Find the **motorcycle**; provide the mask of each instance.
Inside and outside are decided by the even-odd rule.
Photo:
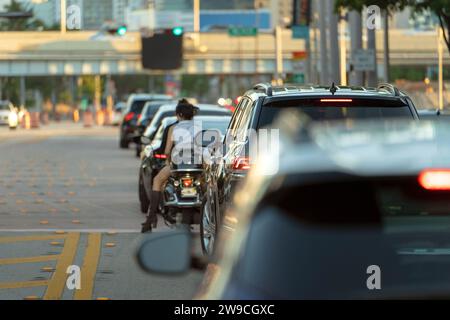
[[[208,153],[213,145],[210,138],[221,134],[210,130],[204,130],[197,135],[194,140],[196,148],[193,148],[189,158],[182,161],[171,161],[171,175],[168,180],[164,189],[160,211],[165,223],[170,227],[182,225],[199,225],[201,221],[202,215],[201,209],[202,209],[206,191],[203,172],[203,163],[205,152]],[[204,139],[205,136],[210,139]]]

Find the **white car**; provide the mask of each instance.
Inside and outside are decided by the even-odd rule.
[[[15,108],[14,107],[9,101],[0,101],[0,125],[7,125],[12,129],[13,129],[17,128],[18,124],[18,115]]]
[[[121,122],[123,117],[123,112],[126,107],[126,103],[124,102],[119,102],[115,105],[114,109],[112,123],[112,125],[118,126]]]

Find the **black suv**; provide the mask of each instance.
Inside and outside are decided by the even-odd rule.
[[[207,238],[215,237],[226,207],[230,201],[236,184],[245,177],[254,159],[250,159],[251,151],[249,132],[256,132],[259,137],[261,128],[276,129],[274,123],[283,110],[291,108],[302,111],[313,121],[327,121],[349,119],[390,119],[394,118],[419,119],[417,111],[410,97],[390,84],[381,84],[376,88],[340,86],[282,86],[273,87],[268,84],[259,84],[244,94],[232,118],[226,135],[222,154],[205,168],[205,180],[207,184],[206,200],[203,207],[203,215],[202,220],[208,222],[209,228],[200,228],[207,231],[201,233],[202,243],[209,243]],[[210,253],[208,249],[204,247],[204,252]]]

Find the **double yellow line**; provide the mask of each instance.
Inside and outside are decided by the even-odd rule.
[[[43,256],[35,257],[14,258],[0,259],[0,265],[8,265],[26,263],[30,263],[57,260],[56,268],[50,280],[4,283],[0,283],[0,289],[7,289],[46,286],[48,287],[43,298],[45,300],[60,300],[65,288],[68,275],[66,272],[69,266],[73,264],[77,250],[80,237],[80,233],[70,233],[66,235],[33,236],[19,237],[8,237],[0,238],[0,244],[29,241],[41,241],[57,239],[65,239],[64,247],[60,255]],[[91,300],[92,298],[97,268],[101,251],[101,233],[90,233],[88,236],[88,241],[81,271],[81,288],[75,291],[74,296],[74,300]]]

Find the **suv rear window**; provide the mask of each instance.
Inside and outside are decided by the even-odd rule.
[[[450,283],[450,251],[449,247],[450,209],[449,192],[426,191],[419,186],[417,177],[409,178],[394,178],[366,179],[321,183],[281,190],[268,197],[258,210],[250,225],[247,239],[235,271],[236,280],[240,285],[255,288],[270,294],[269,298],[282,299],[347,299],[353,295],[376,298],[366,287],[366,271],[369,265],[378,265],[382,273],[382,289],[379,294],[389,297],[405,298],[409,297],[424,298],[440,297],[437,288],[446,288],[442,297],[447,297]],[[374,225],[351,227],[352,222],[370,222]],[[286,180],[306,177],[289,176]]]
[[[264,106],[260,115],[258,124],[258,128],[270,126],[283,110],[289,108],[298,109],[305,113],[314,121],[353,119],[375,119],[398,118],[414,118],[408,106],[397,100],[385,100],[351,99],[353,102],[323,102],[319,99],[307,99],[303,100],[298,100],[278,101]]]

